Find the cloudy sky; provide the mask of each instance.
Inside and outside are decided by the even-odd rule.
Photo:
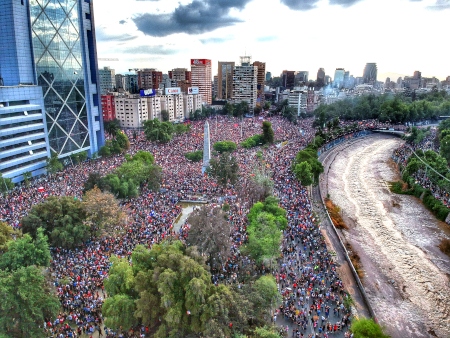
[[[323,67],[328,75],[333,77],[335,68],[344,68],[355,76],[361,76],[366,62],[377,62],[379,78],[383,82],[388,75],[395,79],[401,75],[412,75],[415,70],[421,71],[423,76],[436,76],[442,80],[450,74],[448,22],[450,17],[450,0],[119,0],[95,0],[94,5],[98,52],[99,58],[118,58],[119,62],[99,61],[99,67],[107,66],[116,69],[116,73],[128,73],[130,68],[155,68],[165,73],[176,67],[190,68],[190,58],[202,58],[211,59],[213,64],[213,74],[217,74],[217,61],[238,61],[241,55],[251,55],[253,61],[266,61],[266,70],[277,76],[285,69],[297,71],[308,70],[311,78],[315,78],[318,68]]]

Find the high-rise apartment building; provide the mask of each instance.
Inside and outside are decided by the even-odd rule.
[[[117,91],[121,91],[120,90],[125,88],[125,76],[121,74],[116,74],[115,77],[115,87]]]
[[[142,128],[144,122],[148,120],[148,111],[147,98],[136,95],[128,97],[115,97],[114,100],[115,101],[116,117],[120,124],[121,128]]]
[[[235,62],[230,62],[218,61],[218,67],[217,89],[217,99],[222,99],[226,100],[232,98],[233,88],[233,70],[235,66]]]
[[[258,67],[257,80],[257,101],[256,105],[262,107],[264,106],[265,100],[264,86],[265,84],[265,62],[254,61],[252,65]]]
[[[343,68],[336,68],[333,82],[334,86],[338,88],[342,88],[344,86],[345,74],[345,69]]]
[[[377,67],[376,63],[367,63],[364,69],[363,76],[363,82],[364,84],[368,84],[375,85],[377,81]]]
[[[100,90],[101,95],[105,95],[109,92],[112,92],[116,87],[115,70],[110,68],[111,67],[103,67],[105,68],[99,70]]]
[[[325,84],[325,72],[324,68],[319,68],[318,73],[317,71],[317,75],[316,82],[318,87],[323,87]]]
[[[20,3],[29,6],[29,12],[25,15],[31,22],[33,54],[38,84],[43,90],[48,136],[51,149],[63,157],[85,150],[92,154],[98,151],[104,143],[103,120],[101,110],[99,79],[97,61],[93,4],[93,0],[61,0],[55,1],[21,0]]]
[[[114,99],[115,99],[114,95],[102,95],[101,98],[102,109],[103,119],[104,122],[113,120],[116,118],[115,107],[115,103]]]
[[[147,90],[148,89],[159,89],[160,85],[160,84],[163,80],[163,73],[154,69],[143,69],[137,71],[138,88],[141,89]]]
[[[212,81],[211,60],[207,59],[191,59],[191,66],[192,86],[199,88],[199,92],[203,99],[206,104],[212,104]]]
[[[189,71],[185,68],[174,68],[174,69],[168,72],[169,77],[171,80],[180,81],[191,81],[191,71]]]
[[[257,85],[258,67],[252,65],[250,61],[250,57],[245,56],[241,58],[241,66],[234,66],[233,85],[233,100],[235,103],[239,103],[243,101],[247,102],[251,113],[256,106],[257,102]]]

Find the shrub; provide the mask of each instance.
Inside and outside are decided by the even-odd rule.
[[[185,153],[184,157],[185,156],[188,160],[195,162],[198,162],[202,160],[203,158],[203,152],[202,150],[198,150],[198,151],[191,152],[189,153]]]
[[[220,153],[227,152],[231,152],[235,150],[236,148],[236,143],[232,141],[218,141],[213,145],[213,149]]]
[[[250,148],[255,147],[263,143],[263,140],[262,135],[258,134],[257,134],[248,138],[241,143],[241,146],[244,148]]]

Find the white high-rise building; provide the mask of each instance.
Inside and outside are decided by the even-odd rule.
[[[147,97],[132,96],[127,97],[118,97],[114,98],[116,110],[116,117],[119,122],[122,128],[142,128],[144,122],[148,120],[148,112]]]
[[[295,109],[296,109],[296,115],[299,116],[303,113],[306,114],[307,110],[307,105],[308,93],[307,89],[303,90],[294,90],[289,93],[288,100],[288,104]]]
[[[161,96],[161,111],[166,110],[169,114],[169,121],[174,122],[179,122],[184,121],[185,116],[184,115],[183,98],[183,94],[178,94],[170,95],[165,95]]]
[[[233,79],[233,100],[235,103],[239,103],[243,101],[247,102],[252,113],[257,103],[257,85],[258,67],[251,65],[249,57],[241,57],[241,66],[234,66]]]
[[[113,91],[116,86],[115,70],[114,69],[110,69],[110,67],[103,67],[105,68],[99,70],[100,86],[101,95],[105,95],[109,92]]]

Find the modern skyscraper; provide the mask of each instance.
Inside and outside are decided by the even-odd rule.
[[[0,27],[1,31],[0,38],[0,172],[3,177],[11,179],[14,183],[22,181],[24,172],[29,172],[33,176],[45,173],[46,161],[50,154],[47,132],[47,128],[42,87],[37,86],[35,67],[32,56],[31,35],[31,30],[29,18],[29,7],[27,2],[10,0],[0,0]]]
[[[101,95],[104,95],[109,92],[113,91],[116,86],[115,71],[116,70],[109,68],[111,67],[103,67],[105,68],[99,70],[100,88]]]
[[[284,70],[281,75],[282,84],[282,88],[283,87],[290,90],[294,88],[295,84],[295,71],[290,71]]]
[[[307,71],[298,71],[296,75],[295,76],[295,81],[296,85],[305,84],[309,81],[308,80],[309,72]]]
[[[265,100],[264,86],[265,84],[265,62],[254,61],[252,65],[258,67],[257,78],[257,100],[256,105],[262,107],[264,106]]]
[[[335,72],[334,79],[333,83],[335,87],[339,88],[343,87],[344,84],[345,72],[344,68],[336,68]]]
[[[138,93],[138,76],[135,74],[126,74],[124,77],[124,87],[125,91],[127,91],[132,94],[134,94]]]
[[[101,110],[98,68],[97,63],[93,0],[54,0],[50,1],[34,0],[23,0],[19,2],[29,4],[29,14],[27,18],[31,20],[32,39],[33,51],[38,83],[43,89],[50,148],[62,157],[85,150],[92,154],[98,151],[104,143],[103,120]]]
[[[363,78],[363,83],[366,84],[370,84],[375,85],[377,81],[377,67],[376,63],[367,63],[364,69]]]
[[[212,79],[211,64],[211,60],[207,59],[191,59],[191,65],[192,87],[198,87],[203,100],[207,104],[212,104]]]
[[[318,73],[317,71],[317,75],[316,82],[318,87],[323,87],[325,84],[325,73],[324,68],[319,68]]]
[[[218,78],[217,95],[217,99],[222,99],[226,100],[232,98],[233,88],[233,70],[235,66],[235,62],[224,62],[218,61]]]

